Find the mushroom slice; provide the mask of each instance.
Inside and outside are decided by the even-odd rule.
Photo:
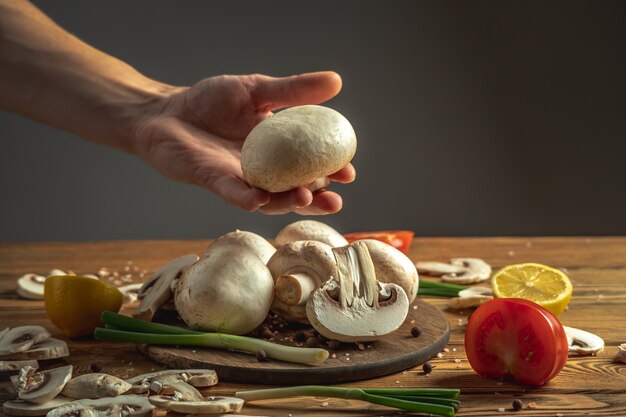
[[[37,372],[35,368],[29,367],[22,368],[17,378],[17,387],[18,398],[25,401],[33,403],[44,403],[56,397],[62,390],[65,385],[71,378],[73,367],[70,365],[65,366],[45,371]]]
[[[149,399],[150,403],[157,407],[170,411],[189,414],[210,414],[238,412],[242,409],[244,402],[243,398],[212,396],[204,398],[202,401],[180,401],[168,396],[151,396]]]
[[[0,360],[0,372],[18,371],[22,368],[27,366],[35,368],[38,368],[38,360],[26,360],[8,361]]]
[[[293,241],[307,240],[318,241],[326,244],[332,247],[340,247],[348,244],[347,240],[338,232],[333,228],[323,223],[313,220],[300,220],[286,226],[276,235],[275,242],[279,247]]]
[[[451,298],[449,302],[448,307],[455,309],[460,309],[480,306],[486,302],[493,299],[492,289],[488,287],[475,286],[460,291],[458,297]]]
[[[20,326],[18,327],[12,328],[0,338],[0,357],[14,354],[20,352],[26,351],[34,345],[43,341],[49,338],[50,334],[46,329],[41,326]]]
[[[71,400],[61,396],[58,396],[42,404],[36,404],[27,402],[20,400],[5,401],[2,410],[4,414],[12,416],[33,417],[45,416],[49,412],[54,409],[70,402]]]
[[[437,276],[441,276],[442,281],[447,282],[461,284],[472,284],[482,282],[488,280],[491,274],[491,266],[481,259],[475,258],[453,258],[448,264],[437,262],[417,262],[415,265],[419,273],[423,273],[427,275]]]
[[[616,355],[614,358],[614,362],[618,363],[626,363],[626,343],[624,343],[618,346],[618,350]]]
[[[17,293],[20,297],[28,299],[37,300],[42,300],[44,297],[44,286],[46,277],[36,274],[32,273],[28,273],[19,278],[17,282]]]
[[[174,260],[165,265],[155,272],[141,288],[138,293],[139,298],[143,299],[133,314],[134,317],[141,319],[150,321],[158,309],[169,300],[172,298],[173,294],[170,288],[171,283],[181,272],[186,267],[196,262],[200,258],[194,254],[190,254]]]
[[[50,338],[33,346],[29,350],[13,353],[14,354],[0,356],[0,360],[41,360],[52,359],[69,356],[69,349],[66,342],[55,338]]]
[[[267,264],[275,283],[275,296],[272,306],[272,310],[282,315],[286,320],[299,322],[307,324],[308,320],[306,316],[306,303],[311,293],[321,286],[333,276],[337,276],[337,268],[332,249],[329,245],[316,241],[294,241],[281,246],[270,259]]]
[[[117,417],[146,417],[152,415],[154,407],[146,397],[131,395],[121,395],[116,397],[109,397],[97,399],[86,399],[74,401],[60,407],[56,408],[48,413],[46,417],[93,417],[97,416],[102,417],[106,416]]]
[[[92,373],[79,376],[72,379],[66,384],[61,393],[68,398],[77,399],[93,399],[105,397],[113,397],[121,395],[130,389],[132,385],[124,380],[114,376],[102,373]]]
[[[587,355],[594,355],[600,352],[604,349],[604,340],[595,334],[582,330],[566,326],[563,326],[567,337],[570,355],[578,355],[582,356]]]
[[[395,284],[384,284],[376,281],[374,266],[366,245],[362,242],[356,242],[347,246],[333,249],[338,269],[338,279],[333,278],[328,281],[309,298],[306,309],[308,318],[315,329],[325,337],[345,342],[368,341],[375,340],[397,329],[404,321],[408,313],[409,304],[407,296],[403,289]]]
[[[147,383],[148,387],[153,380],[163,380],[160,378],[169,377],[173,377],[194,387],[202,388],[216,385],[218,381],[217,373],[213,370],[203,369],[186,369],[184,370],[167,370],[140,375],[126,380],[129,383],[133,385],[133,387],[137,387]]]
[[[138,283],[130,284],[123,286],[117,288],[123,295],[123,305],[128,305],[134,303],[138,298],[138,293],[144,284]]]

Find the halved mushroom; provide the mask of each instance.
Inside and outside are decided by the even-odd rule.
[[[325,337],[345,342],[372,341],[397,329],[404,321],[408,313],[409,303],[407,296],[403,289],[395,284],[385,284],[376,281],[375,268],[365,243],[356,242],[347,246],[333,249],[337,264],[338,276],[327,281],[322,288],[316,290],[308,300],[306,309],[309,320],[315,329]]]
[[[332,247],[339,247],[348,245],[347,241],[340,233],[330,226],[314,220],[300,220],[286,226],[276,235],[275,242],[279,247],[293,241],[316,241],[324,243]]]
[[[213,386],[218,383],[218,378],[217,374],[214,370],[204,369],[184,369],[180,370],[167,370],[144,374],[134,377],[126,379],[127,382],[133,385],[146,381],[151,381],[152,379],[168,375],[173,375],[182,381],[187,383],[195,387],[200,388]]]
[[[18,371],[24,367],[29,366],[29,367],[38,368],[38,360],[22,360],[10,361],[0,360],[0,372]]]
[[[34,345],[28,350],[0,356],[0,360],[43,360],[60,358],[69,356],[69,349],[66,342],[55,338],[50,338]]]
[[[90,373],[73,378],[66,384],[61,393],[66,397],[74,399],[93,399],[105,397],[114,397],[123,394],[133,386],[124,380],[111,375],[100,373]]]
[[[144,320],[150,321],[161,306],[171,299],[173,295],[170,288],[171,282],[177,278],[181,273],[183,269],[195,263],[200,258],[194,254],[189,254],[174,260],[168,263],[155,272],[141,288],[138,293],[139,298],[143,299],[133,314],[134,317]]]
[[[58,396],[44,403],[40,404],[31,403],[20,400],[14,400],[3,402],[3,413],[11,416],[34,417],[44,416],[50,411],[63,405],[68,404],[71,400],[62,396]]]
[[[77,400],[56,408],[48,413],[46,417],[87,417],[106,416],[145,417],[152,415],[154,407],[146,397],[131,395],[122,395],[115,397],[109,397],[97,399],[87,399]]]
[[[237,413],[243,408],[244,400],[234,397],[209,396],[200,401],[181,401],[169,396],[152,396],[148,398],[151,404],[159,408],[174,412],[192,414],[207,414],[230,413]]]
[[[449,302],[448,307],[455,309],[460,309],[480,306],[493,298],[492,288],[486,287],[475,286],[459,291],[458,297],[451,298]]]
[[[488,280],[491,274],[491,266],[481,259],[475,258],[453,258],[449,264],[438,262],[417,262],[415,265],[418,272],[433,276],[441,276],[442,281],[447,282],[461,284],[471,284],[481,282]]]
[[[37,274],[31,273],[27,273],[18,279],[17,284],[17,293],[20,297],[28,299],[37,300],[42,300],[44,297],[44,286],[46,277]]]
[[[138,300],[138,294],[140,290],[144,285],[140,283],[133,283],[135,284],[130,284],[119,287],[118,286],[118,290],[123,293],[123,305],[128,305],[133,303]]]
[[[626,363],[626,343],[625,343],[618,345],[618,350],[616,355],[614,358],[614,362],[618,363]]]
[[[600,352],[604,349],[604,340],[595,334],[582,330],[566,326],[563,326],[567,337],[569,348],[569,355],[594,355]]]
[[[17,384],[16,386],[19,399],[33,403],[45,403],[58,395],[62,390],[71,377],[73,367],[69,365],[45,371],[37,372],[35,368],[29,367],[22,368],[17,378]]]
[[[331,247],[324,243],[316,241],[294,241],[281,246],[270,259],[267,264],[275,283],[275,296],[272,306],[272,310],[280,314],[287,320],[308,323],[306,312],[306,302],[312,292],[323,285],[330,278],[337,275],[336,263]]]
[[[32,346],[49,338],[50,334],[46,329],[41,326],[19,326],[8,330],[0,339],[0,357],[3,357],[17,353],[29,350]]]
[[[235,230],[237,231],[227,233],[221,236],[209,245],[203,257],[209,256],[213,250],[220,249],[228,245],[233,245],[239,247],[244,247],[251,251],[255,255],[265,264],[266,264],[276,251],[276,249],[273,245],[260,235],[247,231]]]

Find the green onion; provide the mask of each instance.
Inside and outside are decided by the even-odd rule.
[[[248,401],[301,396],[332,397],[365,401],[413,412],[426,413],[447,417],[454,417],[458,402],[450,399],[459,397],[460,390],[454,389],[423,389],[419,388],[409,389],[387,389],[381,388],[377,389],[361,388],[363,389],[317,386],[298,386],[292,387],[236,392],[236,396]],[[441,398],[450,402],[450,405],[436,403],[436,400]],[[404,398],[396,398],[401,395]]]
[[[309,364],[319,363],[327,359],[329,352],[323,349],[315,348],[301,348],[282,345],[249,337],[218,333],[205,333],[136,319],[110,312],[104,312],[101,319],[105,324],[114,328],[96,328],[93,336],[97,339],[115,340],[127,342],[182,346],[198,346],[240,351],[254,354],[263,349],[268,357],[290,362]]]
[[[469,288],[466,286],[458,285],[419,279],[418,295],[438,296],[445,297],[458,297],[460,291]]]

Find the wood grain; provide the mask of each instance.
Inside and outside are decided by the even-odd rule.
[[[477,256],[485,259],[496,268],[517,262],[541,262],[565,270],[574,283],[574,293],[568,310],[559,317],[565,325],[582,328],[600,335],[607,343],[605,351],[594,357],[570,358],[563,371],[542,388],[531,388],[506,381],[484,379],[474,373],[467,362],[463,347],[465,323],[470,310],[452,311],[446,309],[447,300],[428,296],[425,300],[443,311],[451,327],[450,340],[442,357],[431,359],[435,371],[427,376],[418,367],[390,375],[341,385],[359,387],[453,387],[462,389],[462,406],[458,416],[498,416],[509,415],[532,416],[626,416],[626,366],[611,363],[618,344],[626,342],[626,238],[614,237],[512,238],[416,238],[409,256],[414,260],[447,260],[453,257]],[[41,323],[56,337],[62,336],[47,319],[41,302],[16,299],[14,294],[16,277],[27,272],[44,272],[53,268],[70,269],[80,273],[94,272],[101,267],[121,270],[129,260],[143,269],[152,271],[169,259],[189,253],[202,253],[209,241],[128,241],[122,242],[46,243],[0,244],[0,327]],[[128,377],[164,368],[160,364],[146,359],[132,344],[84,340],[70,341],[71,357],[66,360],[75,365],[77,375],[90,372],[95,369],[122,377]],[[245,405],[243,412],[250,415],[286,416],[393,416],[406,415],[387,408],[358,402],[326,398],[293,398],[285,400],[274,400]],[[231,394],[238,390],[258,388],[262,385],[222,382],[204,393]],[[512,414],[509,406],[514,398],[520,398],[525,404],[536,402],[536,408]],[[0,379],[0,402],[12,398],[2,388],[8,385],[6,375]],[[56,366],[66,361],[56,361],[46,367]]]

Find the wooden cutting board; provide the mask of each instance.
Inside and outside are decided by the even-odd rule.
[[[216,371],[221,381],[263,384],[333,384],[366,379],[398,372],[422,364],[443,350],[450,338],[450,327],[447,319],[439,309],[421,300],[416,300],[411,307],[405,323],[396,331],[375,342],[363,344],[360,349],[356,344],[342,344],[338,350],[330,350],[331,356],[325,361],[316,365],[295,364],[271,359],[266,362],[259,362],[254,355],[206,348],[190,348],[142,345],[139,349],[150,358],[171,368],[208,368]],[[292,340],[298,330],[284,327],[279,329],[274,341],[288,345],[297,345]],[[418,337],[412,337],[410,329],[414,326],[419,326],[424,332]]]

